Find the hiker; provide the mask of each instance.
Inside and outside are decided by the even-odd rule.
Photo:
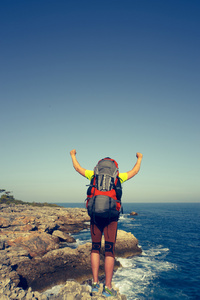
[[[134,176],[139,172],[143,155],[140,152],[136,153],[137,161],[133,168],[129,171],[124,173],[118,173],[118,166],[116,162],[108,157],[99,161],[97,165],[94,169],[94,171],[82,168],[76,158],[76,151],[74,148],[70,153],[74,167],[77,172],[91,181],[87,194],[88,195],[87,204],[88,212],[91,218],[90,227],[92,241],[91,260],[91,264],[93,276],[92,293],[97,292],[100,288],[98,276],[100,261],[101,238],[104,232],[105,244],[105,283],[102,294],[107,297],[112,296],[116,296],[117,292],[112,287],[112,279],[114,267],[115,257],[114,251],[117,233],[117,225],[120,212],[121,202],[121,183],[132,178]],[[108,164],[112,164],[115,175],[108,175]],[[101,170],[103,169],[102,165],[107,167],[105,174],[100,177]],[[95,209],[96,205],[104,206],[103,211],[101,207],[96,213]],[[107,180],[111,177],[109,181],[111,186],[109,191]],[[98,186],[103,184],[101,183],[104,182],[104,191],[102,186],[99,188]],[[98,196],[100,198],[99,205],[97,202]],[[107,204],[108,210],[104,209]],[[109,206],[106,202],[108,198]],[[101,167],[98,166],[102,163]],[[96,180],[94,183],[94,177]]]

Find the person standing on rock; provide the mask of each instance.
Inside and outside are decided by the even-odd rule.
[[[113,275],[115,256],[114,252],[117,233],[117,226],[119,215],[118,213],[115,217],[110,217],[110,213],[108,219],[99,217],[91,218],[90,227],[92,241],[91,260],[91,264],[93,276],[92,293],[97,292],[100,288],[98,276],[99,271],[101,242],[102,235],[104,232],[105,244],[105,283],[102,294],[107,297],[112,296],[116,296],[117,292],[113,289],[111,284]],[[80,165],[76,158],[76,151],[74,148],[70,153],[72,161],[74,167],[77,172],[91,181],[91,188],[98,185],[93,182],[95,175],[96,169],[92,170],[88,170],[80,166]],[[132,178],[139,172],[143,156],[140,152],[136,153],[137,161],[133,168],[129,171],[124,173],[116,173],[118,174],[114,179],[119,178],[120,184]],[[118,166],[115,161],[107,157],[107,158],[100,160],[103,161],[114,161],[117,166],[118,171]],[[101,180],[101,182],[105,181],[104,176]],[[116,186],[114,191],[117,191]],[[113,198],[117,200],[114,196]]]

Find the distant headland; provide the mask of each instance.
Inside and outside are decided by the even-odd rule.
[[[44,202],[45,203],[39,202],[27,202],[20,200],[16,200],[13,195],[10,195],[11,192],[9,192],[3,189],[0,189],[0,193],[4,193],[0,198],[0,204],[5,204],[9,205],[11,204],[20,205],[18,204],[24,205],[24,204],[32,206],[36,206],[40,207],[45,206],[54,207],[58,207],[58,205],[56,204]]]

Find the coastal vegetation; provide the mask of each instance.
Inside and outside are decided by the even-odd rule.
[[[4,189],[0,189],[0,193],[3,193],[0,198],[0,204],[9,204],[7,205],[14,204],[18,205],[20,204],[24,204],[32,206],[38,206],[42,207],[44,206],[57,207],[58,205],[51,203],[43,202],[27,202],[20,200],[15,199],[13,195],[9,195],[12,193]]]

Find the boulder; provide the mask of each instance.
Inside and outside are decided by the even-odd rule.
[[[15,239],[7,240],[8,247],[9,246],[11,246],[20,247],[28,251],[30,256],[33,257],[37,256],[41,256],[48,252],[48,251],[53,250],[59,248],[58,242],[58,238],[55,237],[55,238],[50,235],[46,233],[32,232],[34,233],[27,233],[26,237],[21,236]]]
[[[44,223],[39,225],[38,227],[38,231],[43,232],[45,232],[51,234],[60,227],[56,222],[50,222],[52,223],[48,223],[44,224]]]
[[[124,230],[118,230],[117,234],[116,247],[116,256],[121,257],[127,257],[141,254],[142,251],[140,247],[138,247],[138,240],[132,233],[123,231]]]
[[[118,230],[117,232],[117,236],[115,248],[115,253],[116,257],[121,257],[125,258],[141,254],[142,251],[140,247],[138,247],[138,239],[131,233],[126,232],[122,230]],[[102,247],[104,247],[105,243],[104,238],[103,236],[102,243]]]
[[[65,242],[72,243],[76,241],[73,237],[66,233],[59,230],[55,230],[52,234],[53,237],[58,237],[61,242]]]
[[[139,214],[133,211],[130,213],[130,216],[137,216]]]
[[[58,284],[63,283],[67,280],[75,278],[80,280],[87,277],[87,276],[91,276],[90,263],[90,257],[89,253],[92,246],[87,244],[77,249],[72,249],[68,247],[51,251],[41,257],[36,257],[28,261],[24,261],[19,263],[16,270],[17,272],[26,284],[26,286],[31,286],[35,290],[43,290]]]

